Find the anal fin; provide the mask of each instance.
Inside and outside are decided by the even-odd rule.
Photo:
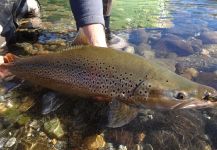
[[[127,124],[135,118],[136,118],[136,117],[138,113],[139,112],[137,108],[135,108],[123,103],[116,100],[114,100],[108,105],[110,105],[110,109],[108,119],[108,125],[106,126],[113,128],[115,128],[123,126]]]

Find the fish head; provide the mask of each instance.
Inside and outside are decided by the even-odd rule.
[[[199,84],[192,82],[192,84],[187,84],[187,86],[182,86],[184,85],[178,86],[168,86],[170,85],[164,86],[160,85],[152,86],[149,90],[148,94],[144,96],[145,95],[137,95],[137,99],[135,102],[142,106],[150,108],[171,109],[181,109],[200,108],[204,108],[217,106],[217,93],[215,89],[211,87]],[[148,89],[143,89],[146,90]]]

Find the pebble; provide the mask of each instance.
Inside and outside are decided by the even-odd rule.
[[[205,56],[210,57],[209,51],[205,49],[201,49],[203,50],[200,52],[200,54]]]
[[[4,105],[6,104],[0,103],[0,114],[4,113],[8,108]]]
[[[146,135],[144,134],[146,133],[141,132],[143,133],[139,133],[135,135],[135,143],[139,143],[143,142],[144,139]]]
[[[197,77],[199,73],[198,72],[195,68],[188,68],[183,72],[186,74],[188,74],[192,76],[193,77]]]
[[[145,57],[147,59],[151,59],[155,58],[155,52],[150,50],[144,50],[143,53],[143,57]]]
[[[57,143],[53,146],[58,150],[66,150],[68,146],[66,141],[57,141]]]
[[[207,31],[202,33],[201,33],[200,37],[204,44],[216,44],[217,42],[217,31]]]
[[[119,145],[118,150],[127,150],[127,147],[123,145]]]
[[[133,148],[133,150],[143,150],[143,146],[140,144],[136,144]]]
[[[112,143],[106,143],[104,148],[101,150],[115,150]]]
[[[9,100],[6,104],[6,105],[8,108],[12,108],[14,106],[12,102],[10,101]]]
[[[126,46],[128,47],[124,48],[124,51],[129,53],[134,54],[135,52],[134,47],[132,46]]]
[[[144,144],[143,149],[144,150],[154,150],[154,149],[151,144]]]
[[[16,142],[16,138],[14,137],[11,138],[6,142],[5,147],[8,148],[12,147]]]
[[[39,125],[37,120],[33,120],[29,125],[30,127],[36,130],[41,127],[39,126],[41,125]]]
[[[84,144],[83,144],[85,148],[92,150],[93,150],[105,147],[105,142],[103,136],[99,135],[95,135],[88,137],[84,139]]]
[[[0,149],[4,149],[3,148],[8,139],[4,137],[3,137],[1,138],[0,139]]]
[[[57,137],[55,138],[60,138],[64,135],[64,131],[63,130],[59,119],[58,118],[54,118],[54,119],[48,121],[44,123],[44,128],[46,132],[52,136]]]

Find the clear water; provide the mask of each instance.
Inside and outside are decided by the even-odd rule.
[[[107,116],[107,104],[83,100],[72,97],[69,98],[64,95],[59,95],[51,94],[44,89],[24,83],[21,87],[0,97],[0,149],[4,140],[15,136],[18,140],[12,149],[35,146],[39,149],[51,149],[55,147],[58,149],[78,149],[83,144],[88,141],[86,138],[99,134],[103,134],[107,148],[102,148],[99,150],[124,150],[124,148],[139,150],[138,147],[142,146],[146,149],[179,150],[187,149],[198,150],[208,150],[217,149],[217,109],[187,110],[172,111],[152,110],[144,110],[139,116],[126,126],[115,129],[105,127]],[[217,89],[217,32],[217,0],[114,0],[111,21],[111,27],[115,34],[125,39],[134,49],[136,54],[152,59],[156,59],[164,62],[168,68],[174,71],[177,62],[183,65],[183,67],[196,69],[197,73],[196,77],[188,72],[181,72],[180,74],[197,82],[211,86]],[[51,50],[62,49],[65,42],[69,41],[74,35],[71,31],[76,29],[68,1],[58,0],[39,0],[42,8],[42,21],[53,25],[51,27],[40,34],[39,41],[26,43],[23,49],[33,49],[33,51],[40,47],[44,50]],[[46,132],[44,133],[48,139],[41,135],[44,130],[44,122],[54,118],[59,118],[66,136],[55,141],[56,138]],[[57,98],[66,102],[57,110],[48,115],[42,116],[40,110],[44,99],[51,99]],[[36,120],[35,128],[29,126]],[[32,100],[37,103],[29,109],[33,104]],[[15,106],[10,108],[11,104]],[[8,111],[4,112],[9,107]]]

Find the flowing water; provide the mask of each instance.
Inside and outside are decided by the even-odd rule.
[[[0,149],[47,149],[74,150],[83,149],[118,150],[137,150],[144,149],[181,150],[185,149],[200,150],[208,150],[217,149],[217,108],[196,110],[163,111],[159,110],[145,110],[135,119],[129,124],[123,127],[115,129],[107,128],[106,126],[108,106],[106,103],[87,101],[77,97],[68,97],[28,83],[13,79],[12,81],[6,82],[1,82],[0,111]],[[125,40],[122,44],[122,50],[140,55],[148,59],[153,59],[162,63],[162,65],[191,80],[217,88],[217,0],[114,0],[111,18],[111,28],[114,33]],[[20,30],[20,41],[11,47],[21,50],[14,53],[25,55],[32,55],[50,52],[51,51],[60,51],[66,47],[75,36],[76,27],[72,15],[68,1],[58,0],[39,0],[42,8],[42,13],[43,29],[35,31],[31,29],[25,30]],[[58,105],[48,114],[46,108],[42,113],[43,107],[48,106],[44,103],[54,99],[58,100]]]

